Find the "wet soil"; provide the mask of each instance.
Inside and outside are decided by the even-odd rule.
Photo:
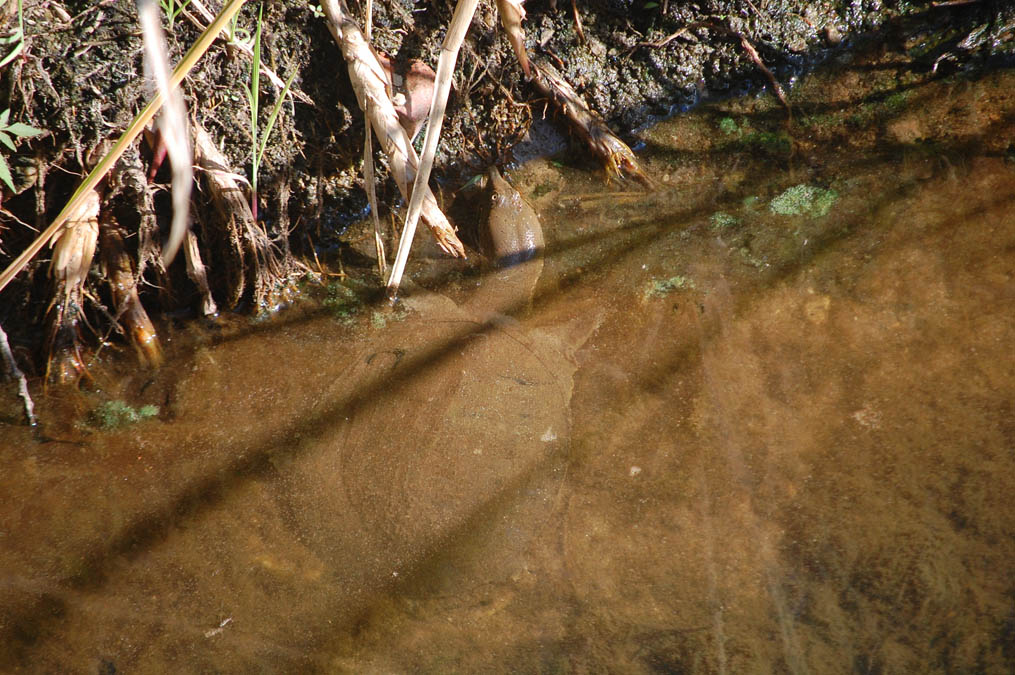
[[[793,91],[794,123],[769,96],[713,104],[643,132],[645,165],[658,188],[650,192],[603,185],[598,175],[557,158],[533,163],[510,177],[542,216],[548,246],[536,290],[487,312],[477,299],[498,281],[478,263],[437,262],[395,313],[337,285],[323,303],[267,322],[239,322],[225,334],[178,335],[174,354],[161,372],[102,380],[92,393],[52,392],[40,433],[0,426],[0,581],[0,669],[9,671],[418,672],[1008,672],[1015,666],[1015,364],[1009,355],[1015,336],[1015,73],[934,79],[904,58],[842,56],[829,72],[809,78]],[[112,398],[160,408],[155,418],[110,431],[83,413]],[[5,392],[4,415],[15,420],[18,401]]]

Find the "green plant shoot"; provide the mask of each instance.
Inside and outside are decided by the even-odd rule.
[[[0,46],[12,45],[12,47],[0,61],[0,68],[4,67],[20,54],[24,47],[25,42],[24,38],[23,5],[22,0],[18,0],[18,22],[16,27],[7,35],[0,38]],[[5,4],[0,1],[0,5]]]
[[[250,86],[247,92],[248,103],[251,111],[251,135],[252,169],[251,192],[251,209],[254,220],[257,221],[257,188],[259,168],[258,139],[259,76],[260,68],[261,33],[262,25],[263,3],[259,9],[255,33],[252,48],[252,68]]]
[[[10,109],[5,109],[0,115],[0,142],[10,150],[15,151],[16,147],[12,137],[23,138],[31,138],[44,132],[19,121],[8,125]],[[0,153],[0,177],[13,193],[15,189],[8,164],[2,153]]]
[[[251,211],[255,221],[257,217],[257,188],[259,171],[268,140],[297,71],[295,69],[287,80],[271,111],[263,134],[258,135],[259,91],[259,81],[261,58],[261,37],[263,4],[259,11],[252,48],[252,70],[250,88],[246,93],[251,112],[252,166],[251,193]]]
[[[178,2],[175,0],[159,0],[160,5],[166,14],[168,21],[168,30],[172,31],[174,27],[175,21],[179,15],[186,7],[190,2],[190,0],[182,0]]]

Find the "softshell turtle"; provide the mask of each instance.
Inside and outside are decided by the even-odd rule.
[[[501,520],[494,505],[519,490],[532,490],[563,461],[569,441],[571,397],[575,370],[574,352],[597,325],[590,312],[559,330],[532,327],[509,316],[529,295],[543,263],[539,256],[494,273],[508,275],[503,285],[490,278],[461,306],[445,296],[410,286],[403,289],[404,316],[381,327],[355,332],[326,316],[208,347],[196,356],[177,387],[172,414],[206,431],[204,442],[215,448],[216,437],[234,446],[238,437],[245,446],[267,454],[274,471],[270,487],[298,539],[320,559],[332,583],[345,590],[343,604],[355,611],[355,599],[414,571],[450,540],[493,526],[484,519]],[[259,364],[278,364],[269,376]]]
[[[497,266],[508,267],[535,258],[541,254],[545,245],[543,231],[536,212],[500,174],[495,165],[488,168],[488,177],[490,193],[490,207],[486,225],[480,233],[480,240],[487,254]]]

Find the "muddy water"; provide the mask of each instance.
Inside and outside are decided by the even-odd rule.
[[[646,131],[644,157],[658,188],[649,193],[608,186],[583,169],[547,160],[512,176],[544,218],[547,252],[534,293],[490,308],[481,301],[498,276],[445,263],[392,314],[369,306],[350,316],[310,311],[186,343],[161,373],[98,381],[99,393],[46,399],[50,416],[39,439],[11,425],[0,428],[0,670],[29,672],[1010,672],[1015,666],[1015,266],[1015,82],[1011,73],[925,83],[901,63],[855,59],[796,88],[793,126],[767,98],[718,104]],[[88,426],[83,413],[103,399],[160,406],[157,417],[113,431]]]

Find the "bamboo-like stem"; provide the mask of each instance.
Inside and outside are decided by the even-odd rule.
[[[373,133],[371,125],[367,124],[365,128],[363,169],[364,175],[364,180],[373,222],[375,248],[379,275],[383,277],[387,269],[385,249],[381,229],[376,191],[375,176],[373,157],[373,145],[372,141]],[[370,43],[372,36],[372,22],[373,0],[366,0],[364,21],[366,42]],[[364,111],[365,115],[369,120],[371,114],[369,107],[371,102],[367,101],[368,110]]]
[[[162,106],[164,97],[159,93],[141,110],[113,147],[89,174],[54,220],[0,275],[0,292],[4,289],[9,283],[54,236],[65,223],[69,215],[77,210],[86,197],[105,176],[129,145],[133,142]],[[212,23],[200,36],[175,69],[170,79],[169,88],[176,88],[198,61],[230,19],[247,0],[229,0]]]
[[[434,92],[420,161],[414,182],[404,227],[387,285],[388,297],[394,299],[398,290],[422,207],[424,197],[428,190],[428,181],[442,125],[457,56],[478,4],[478,0],[459,0],[442,46],[436,73]]]
[[[388,157],[392,175],[405,199],[410,199],[411,181],[415,176],[419,161],[387,91],[389,80],[388,74],[365,39],[360,28],[351,18],[342,0],[322,0],[321,4],[328,21],[329,30],[342,49],[349,71],[350,78],[361,109],[365,112],[382,148]],[[440,209],[430,188],[424,184],[421,190],[422,208],[421,217],[430,229],[442,250],[453,257],[465,257],[464,247],[446,217]]]

